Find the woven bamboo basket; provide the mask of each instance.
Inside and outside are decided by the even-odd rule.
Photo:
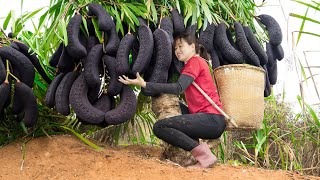
[[[264,106],[265,72],[262,68],[257,67],[246,64],[233,64],[231,65],[225,65],[214,69],[214,76],[218,90],[219,95],[221,101],[223,105],[223,109],[227,115],[233,117],[235,121],[238,126],[237,128],[228,123],[227,129],[241,129],[245,130],[260,129],[262,128],[262,123],[264,115]]]

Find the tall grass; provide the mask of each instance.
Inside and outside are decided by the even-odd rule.
[[[292,112],[291,105],[281,100],[276,100],[274,96],[269,96],[265,102],[266,108],[263,123],[263,128],[259,130],[248,132],[232,132],[232,141],[235,147],[231,158],[245,164],[251,164],[259,167],[263,167],[271,169],[281,169],[285,170],[298,171],[305,174],[320,176],[320,131],[319,116],[308,104],[302,104],[299,97],[297,99],[301,106],[307,106],[306,111],[302,111],[296,114]]]

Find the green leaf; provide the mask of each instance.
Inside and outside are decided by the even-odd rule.
[[[98,38],[100,43],[103,43],[104,39],[102,36],[102,34],[100,30],[99,29],[98,23],[97,19],[93,18],[92,21],[92,22],[94,26],[95,32]]]
[[[306,34],[314,36],[320,37],[320,34],[318,34],[310,32],[303,31],[299,31],[299,33],[304,34]]]
[[[139,22],[137,18],[127,6],[128,5],[124,4],[122,6],[124,10],[124,11],[128,18],[132,23],[133,24],[139,24]]]
[[[15,13],[13,10],[11,14],[12,22],[11,20],[12,26],[12,33],[16,34],[15,29]]]
[[[129,8],[138,15],[142,17],[143,18],[145,18],[146,17],[144,13],[138,8],[132,4],[130,3],[125,4],[129,7],[127,8]]]
[[[153,20],[153,21],[156,25],[158,22],[157,11],[153,2],[151,2],[151,8]]]
[[[30,19],[43,9],[43,7],[41,8],[39,8],[32,12],[27,15],[29,16],[26,16],[24,21],[22,22],[24,22]]]
[[[302,4],[306,6],[314,9],[318,11],[320,11],[320,8],[312,5],[312,4],[307,3],[302,1],[296,0],[292,0],[295,2]],[[315,3],[317,2],[312,1]]]
[[[320,21],[318,21],[314,19],[300,15],[294,13],[290,13],[290,17],[291,16],[302,19],[312,22],[318,24],[320,24]]]
[[[93,148],[97,150],[102,150],[104,149],[95,144],[90,141],[84,137],[80,134],[76,132],[72,129],[65,126],[59,126],[59,127],[69,131],[79,138],[80,139],[85,143]]]
[[[65,46],[69,45],[68,44],[68,39],[67,32],[66,28],[67,28],[66,22],[63,18],[63,20],[61,20],[60,26],[62,31],[63,39]]]
[[[319,128],[320,126],[320,122],[319,118],[314,110],[308,105],[306,105],[307,109],[308,109],[309,113],[317,125]]]
[[[211,12],[208,7],[208,6],[205,1],[206,0],[201,0],[202,10],[203,8],[204,15],[207,19],[210,24],[212,23],[212,17]]]
[[[114,8],[111,8],[111,12],[115,15],[116,25],[116,30],[118,33],[120,29],[121,32],[123,36],[124,34],[123,26],[122,24],[119,13],[116,9],[116,6],[114,10]]]
[[[84,17],[85,16],[82,16],[82,20],[84,28],[86,32],[87,38],[89,35],[89,33],[86,20]]]
[[[9,22],[11,18],[13,11],[12,9],[8,14],[5,20],[3,25],[3,29],[6,30]]]
[[[300,27],[297,41],[296,45],[298,45],[298,43],[301,37],[301,33],[302,35],[301,31],[303,31],[303,30],[305,23],[305,19],[303,19]],[[303,17],[306,17],[309,9],[308,7],[305,13],[305,16]]]

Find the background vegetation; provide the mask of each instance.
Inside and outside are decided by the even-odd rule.
[[[221,162],[240,163],[275,169],[295,170],[305,174],[320,175],[320,136],[319,132],[320,126],[319,115],[309,106],[300,101],[300,97],[296,98],[305,111],[294,114],[290,108],[290,104],[286,104],[272,95],[265,99],[265,113],[262,130],[248,132],[230,131],[224,133],[220,147],[219,157]],[[104,130],[94,126],[83,125],[76,120],[74,113],[66,117],[58,114],[53,110],[46,107],[43,102],[48,85],[36,73],[35,84],[33,89],[38,99],[39,117],[37,126],[27,130],[23,124],[16,120],[21,117],[12,115],[10,107],[6,109],[6,115],[0,123],[0,145],[4,145],[20,138],[27,142],[32,137],[70,132],[75,134],[88,143],[82,136],[92,137],[101,141],[116,144],[159,144],[159,140],[155,138],[151,131],[152,124],[156,121],[150,107],[150,99],[139,93],[138,98],[138,109],[136,115],[129,121],[121,125],[108,127]],[[236,0],[232,1],[212,0],[175,0],[171,1],[161,0],[143,0],[137,1],[121,0],[99,1],[114,18],[119,36],[123,36],[129,31],[135,31],[139,24],[138,16],[148,20],[149,26],[157,26],[160,18],[169,15],[170,8],[176,8],[185,15],[185,25],[197,23],[199,29],[209,23],[217,23],[224,21],[230,25],[234,20],[249,25],[254,29],[254,21],[255,9],[259,6],[251,1]],[[5,30],[11,28],[14,38],[25,42],[38,56],[48,75],[53,78],[55,69],[49,66],[48,60],[61,41],[67,44],[66,26],[76,10],[86,17],[86,5],[92,0],[51,0],[49,8],[42,8],[15,18],[13,10],[8,14],[1,28]],[[33,29],[25,29],[23,24],[32,19],[36,14],[41,16],[38,24],[33,24]],[[320,36],[315,32],[303,32],[304,21],[316,21],[307,17],[307,12],[304,17],[293,13],[292,16],[303,19],[300,32]],[[9,39],[2,30],[0,34],[0,42],[2,46],[9,44]],[[309,4],[298,1],[302,5],[318,10],[320,4],[316,2]],[[256,31],[262,41],[266,39],[266,34]],[[137,95],[140,89],[136,89]],[[107,130],[109,134],[103,133]]]

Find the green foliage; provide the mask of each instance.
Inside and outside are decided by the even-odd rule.
[[[319,12],[320,10],[320,2],[312,1],[310,3],[298,0],[293,0],[293,1],[302,5],[306,7],[306,10],[304,15],[300,15],[295,13],[290,13],[290,16],[297,18],[302,19],[302,22],[300,26],[297,42],[296,44],[298,44],[300,40],[302,34],[306,34],[318,37],[320,37],[320,33],[316,32],[312,32],[304,31],[305,22],[308,21],[319,25],[320,23],[320,21],[314,19],[309,17],[308,16],[309,9],[311,9],[317,12]]]
[[[320,145],[320,136],[319,115],[308,105],[301,102],[299,97],[298,100],[301,105],[306,107],[306,110],[293,116],[293,112],[291,112],[290,105],[283,102],[278,102],[274,96],[269,96],[266,100],[266,105],[265,114],[263,122],[263,128],[259,130],[253,131],[241,138],[237,137],[234,143],[236,148],[234,153],[238,156],[240,162],[244,163],[248,163],[256,166],[274,169],[295,170],[314,175],[319,175],[320,171],[318,158],[320,157],[319,149]]]

